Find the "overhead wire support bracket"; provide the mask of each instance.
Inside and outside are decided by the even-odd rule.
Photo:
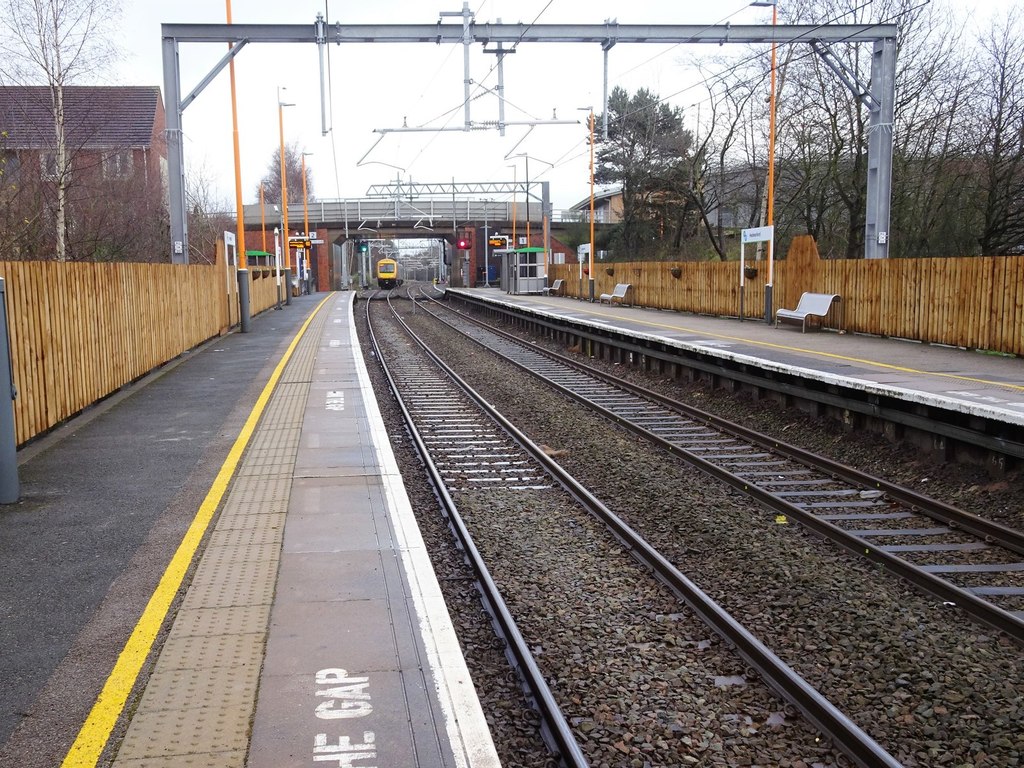
[[[817,41],[812,41],[810,44],[813,50],[851,92],[855,98],[871,111],[876,111],[881,107],[870,92],[870,86],[862,84],[855,73],[841,60],[835,55],[829,47]]]
[[[186,97],[180,103],[179,110],[183,112],[215,78],[238,54],[245,46],[249,42],[248,39],[243,39],[234,43],[228,51],[214,67]]]

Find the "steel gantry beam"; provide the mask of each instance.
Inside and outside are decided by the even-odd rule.
[[[179,44],[186,43],[309,43],[323,46],[326,41],[341,44],[370,43],[496,44],[547,43],[592,43],[601,45],[605,53],[617,44],[777,43],[782,44],[874,43],[871,71],[871,96],[879,106],[871,111],[868,164],[868,202],[865,257],[885,257],[888,252],[889,207],[892,159],[892,121],[895,87],[896,26],[892,24],[836,25],[643,25],[608,22],[597,24],[516,24],[466,22],[455,24],[334,24],[326,32],[321,17],[315,23],[282,25],[266,24],[162,24],[162,42],[169,176],[169,196],[172,262],[188,263],[188,251],[181,126],[181,115],[186,105],[180,94]],[[204,87],[220,69],[216,69],[203,82]]]

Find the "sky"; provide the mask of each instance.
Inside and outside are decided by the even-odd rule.
[[[397,181],[435,183],[525,180],[528,167],[530,181],[549,181],[554,209],[565,209],[590,196],[587,106],[601,113],[604,56],[598,43],[522,44],[515,55],[505,56],[506,120],[579,120],[569,125],[509,126],[503,138],[496,130],[379,134],[374,129],[420,126],[458,128],[464,124],[462,45],[366,43],[329,46],[327,76],[330,85],[329,134],[322,135],[318,46],[250,43],[235,59],[243,202],[256,202],[258,185],[279,145],[278,92],[292,106],[284,108],[284,139],[306,152],[317,199],[362,198],[370,185]],[[770,8],[751,7],[748,0],[721,0],[717,3],[673,0],[469,0],[477,22],[599,24],[610,18],[624,24],[771,24]],[[163,85],[161,23],[226,23],[226,4],[215,0],[123,0],[120,40],[123,56],[113,79],[119,85]],[[333,24],[436,24],[442,11],[462,13],[457,0],[379,0],[357,3],[328,0],[233,0],[233,23],[313,24],[319,11]],[[694,69],[686,64],[692,54],[720,55],[718,46],[619,45],[610,50],[609,90],[618,84],[632,92],[643,86],[684,110],[684,125],[696,128],[703,88]],[[234,208],[234,172],[229,78],[226,68],[182,114],[187,172],[204,175],[227,210]],[[496,72],[492,71],[495,59],[476,44],[471,47],[470,76],[474,82],[471,120],[497,121]],[[187,95],[227,51],[223,44],[192,43],[180,45],[181,89]],[[978,0],[972,3],[976,19],[1006,4],[1009,0]]]

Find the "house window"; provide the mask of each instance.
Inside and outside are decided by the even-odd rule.
[[[132,151],[124,150],[106,153],[103,159],[103,169],[104,177],[109,179],[124,178],[130,177],[132,172]]]
[[[42,178],[50,180],[54,180],[58,177],[57,168],[57,157],[56,152],[48,151],[40,152],[40,165]]]

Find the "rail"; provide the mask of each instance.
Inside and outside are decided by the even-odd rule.
[[[836,744],[838,748],[860,766],[884,766],[898,768],[901,764],[859,727],[786,664],[756,637],[682,573],[658,551],[583,486],[553,459],[540,450],[536,458],[593,516],[603,522],[633,555],[649,568],[676,594],[680,596],[703,621],[735,648],[772,688],[789,701]],[[524,441],[530,441],[499,413],[493,414],[506,431]],[[528,349],[505,334],[493,333],[488,327],[492,342],[510,343],[524,350]],[[546,374],[536,373],[513,358],[512,362],[542,379],[546,379]],[[494,352],[495,348],[468,334],[470,338]],[[453,324],[437,318],[461,333],[466,333]],[[483,328],[482,324],[470,318],[464,318]],[[548,358],[548,353],[538,353],[537,357]]]
[[[471,333],[448,323],[488,350],[503,357],[570,398],[600,412],[612,420],[761,503],[842,546],[853,555],[866,557],[922,590],[960,608],[977,621],[1002,632],[1024,646],[1024,619],[998,605],[998,597],[1016,598],[1021,591],[1008,587],[993,592],[971,591],[935,574],[957,575],[957,569],[941,570],[941,564],[959,552],[968,561],[972,552],[998,546],[1019,557],[1024,551],[1024,534],[837,463],[665,397],[549,350],[540,350],[474,318],[465,317],[478,331]],[[988,569],[1007,578],[1024,568],[1024,562],[1010,562]],[[905,551],[923,559],[931,555],[932,562],[916,564],[897,555]],[[912,545],[878,543],[893,539],[926,542]],[[926,524],[942,523],[941,527],[921,528],[923,517]],[[960,541],[970,535],[975,541]]]

